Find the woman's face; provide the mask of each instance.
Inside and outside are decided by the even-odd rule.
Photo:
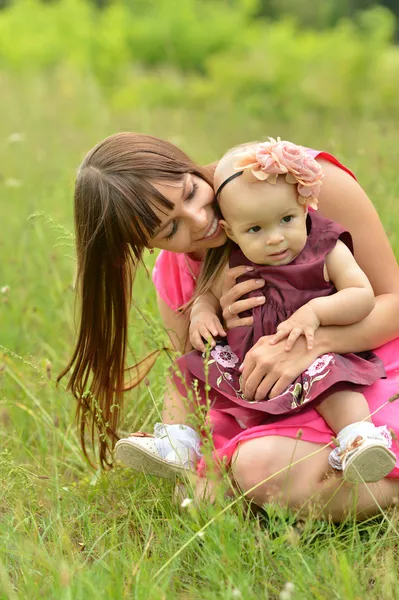
[[[159,217],[162,222],[147,245],[151,248],[158,248],[180,253],[192,253],[223,245],[227,238],[219,224],[219,220],[215,213],[214,194],[213,188],[203,179],[189,172],[183,178],[182,182],[170,183],[152,183],[163,195],[174,204],[173,210],[166,214],[162,213],[158,208],[154,210]]]

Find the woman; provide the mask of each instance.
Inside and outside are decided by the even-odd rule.
[[[77,178],[75,196],[75,218],[78,265],[78,284],[82,299],[79,338],[72,359],[60,377],[72,370],[68,386],[78,399],[78,413],[83,450],[86,423],[91,422],[92,437],[96,427],[100,429],[99,443],[101,463],[109,464],[104,430],[115,439],[123,397],[128,315],[135,269],[146,247],[166,250],[158,261],[155,276],[160,314],[176,349],[186,350],[188,318],[175,309],[191,298],[202,258],[208,248],[220,246],[225,242],[225,235],[217,223],[212,184],[212,168],[199,167],[173,145],[149,136],[125,133],[113,135],[96,146],[83,161]],[[262,338],[245,357],[243,370],[244,392],[247,399],[278,395],[319,356],[328,352],[344,353],[376,348],[385,365],[392,386],[395,356],[399,354],[399,323],[397,319],[399,304],[399,269],[375,209],[348,169],[327,153],[314,153],[325,174],[318,205],[321,214],[339,223],[352,234],[357,261],[370,280],[376,297],[376,306],[366,319],[356,325],[318,328],[312,351],[301,338],[289,353],[284,351],[285,342],[270,346],[268,337]],[[279,437],[278,426],[266,436],[241,443],[232,463],[232,475],[243,492],[296,461],[300,462],[248,494],[259,506],[289,490],[283,501],[289,506],[300,506],[312,497],[323,505],[323,512],[338,521],[353,505],[353,489],[338,479],[326,479],[329,449],[312,454],[329,441],[325,421],[309,411],[304,422],[296,421],[292,430],[302,429],[302,439]],[[221,301],[226,328],[231,328],[251,320],[239,320],[239,313],[254,307],[257,299],[239,300],[243,294],[263,286],[263,281],[250,281],[234,286],[234,282],[246,267],[237,267],[228,273]],[[399,482],[391,477],[377,484],[358,486],[356,511],[359,517],[375,513],[390,504],[399,492]],[[165,404],[164,423],[179,423],[183,407]],[[378,413],[391,427],[396,423],[395,404],[389,404]],[[174,277],[175,298],[168,297],[165,278]],[[215,415],[212,435],[221,435]],[[386,390],[381,388],[380,406],[386,398]],[[90,392],[85,391],[91,376]],[[379,392],[374,388],[374,401]],[[392,473],[399,477],[399,468]]]

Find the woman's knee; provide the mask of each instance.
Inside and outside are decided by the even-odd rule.
[[[238,447],[233,456],[231,464],[231,468],[234,479],[240,490],[256,502],[262,499],[261,503],[265,502],[269,498],[278,496],[279,492],[281,491],[282,481],[280,470],[286,466],[281,459],[281,440],[271,435],[270,437],[258,438],[241,443]]]
[[[232,473],[239,489],[258,504],[262,504],[271,500],[282,501],[289,506],[295,506],[312,498],[322,484],[328,469],[328,457],[329,449],[325,449],[316,444],[277,436],[271,436],[250,440],[240,444],[233,457],[232,464]]]

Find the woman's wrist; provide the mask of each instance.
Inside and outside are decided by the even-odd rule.
[[[372,350],[394,339],[399,336],[399,329],[397,317],[398,309],[398,299],[397,295],[391,294],[385,294],[376,297],[376,305],[372,312],[364,319],[356,323],[349,325],[336,325],[322,326],[317,329],[315,333],[314,345],[319,355],[330,352],[341,354],[362,352],[368,350]]]
[[[326,353],[333,351],[331,347],[331,326],[320,326],[315,333],[314,340],[313,349],[317,354],[318,357]]]

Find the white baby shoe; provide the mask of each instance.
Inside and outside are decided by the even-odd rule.
[[[389,474],[396,465],[396,455],[389,449],[392,444],[392,438],[386,426],[377,427],[369,422],[358,422],[350,425],[341,430],[337,436],[338,446],[329,454],[329,462],[332,467],[343,472],[344,478],[351,483],[374,482],[381,480]]]
[[[191,427],[179,424],[167,425],[158,422],[154,428],[154,435],[140,432],[135,433],[128,437],[120,439],[115,446],[115,457],[124,464],[136,470],[168,479],[174,479],[194,469],[197,459],[201,456],[200,447],[200,437]]]

